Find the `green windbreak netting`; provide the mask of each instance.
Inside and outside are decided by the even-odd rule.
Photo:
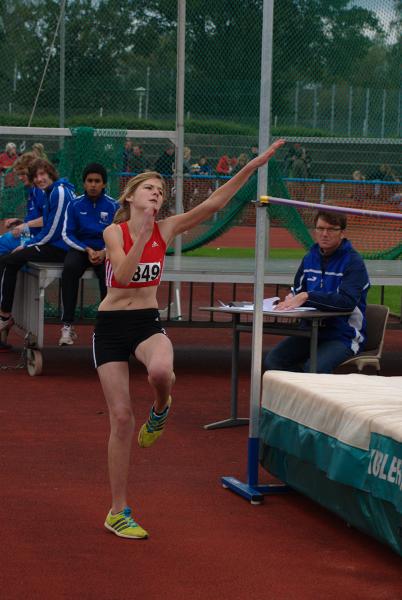
[[[126,132],[117,131],[113,132],[95,130],[89,127],[72,129],[72,138],[66,138],[64,149],[61,153],[61,172],[67,173],[71,181],[79,187],[82,169],[82,165],[94,161],[102,162],[111,174],[111,192],[117,196],[128,177],[124,175],[123,144]],[[193,250],[210,242],[218,237],[235,224],[241,223],[246,208],[257,199],[257,177],[253,176],[226,208],[188,233],[184,236],[182,248],[183,252]],[[289,231],[303,246],[307,247],[312,244],[312,239],[298,212],[293,208],[278,206],[271,206],[269,210],[272,221],[277,226],[286,227]],[[202,193],[195,195],[196,185],[203,185],[206,198],[217,185],[224,183],[225,179],[217,180],[205,180],[192,176],[185,178],[184,195],[192,195],[189,203],[186,197],[183,205],[188,209],[195,205],[194,197],[198,196],[197,201],[205,199]],[[283,182],[278,165],[274,159],[270,161],[268,190],[271,195],[288,198],[287,188]],[[168,181],[169,196],[174,198],[174,189],[172,181]],[[167,254],[172,254],[174,250],[170,247]],[[169,208],[173,208],[172,201]],[[121,170],[119,178],[119,166]]]
[[[76,187],[77,194],[82,193],[82,171],[89,162],[100,162],[106,167],[108,174],[108,193],[117,199],[129,179],[141,169],[155,170],[159,158],[170,144],[168,139],[149,137],[128,140],[126,130],[103,130],[87,127],[80,127],[71,129],[71,136],[51,140],[47,137],[45,146],[49,158],[57,167],[61,177],[67,177]],[[401,183],[392,181],[379,181],[287,178],[283,176],[283,162],[287,157],[286,151],[270,161],[268,171],[268,195],[318,204],[324,208],[329,205],[367,209],[373,211],[385,211],[400,217],[402,209]],[[182,236],[182,251],[187,252],[209,243],[233,226],[255,226],[255,209],[252,202],[257,200],[257,178],[255,174],[223,210]],[[372,216],[349,215],[347,234],[356,248],[367,259],[398,259],[402,253],[402,234],[401,221],[391,217],[383,219]],[[296,245],[307,248],[313,243],[312,235],[314,210],[309,208],[298,208],[269,204],[268,209],[270,227],[286,230],[293,238]],[[207,175],[196,173],[186,173],[184,177],[183,194],[183,207],[186,212],[207,198],[230,177],[212,171]],[[1,191],[0,218],[15,216],[23,217],[25,212],[25,194],[22,184],[6,185],[10,180],[4,177]],[[176,211],[175,175],[166,175],[167,197],[160,214],[161,219]],[[206,142],[202,135],[190,138],[196,157],[204,151]],[[140,164],[127,158],[129,145],[140,148],[143,153]],[[242,142],[245,147],[252,145],[250,138],[244,138]],[[208,135],[208,143],[214,140]],[[173,249],[169,248],[168,253],[173,253]]]

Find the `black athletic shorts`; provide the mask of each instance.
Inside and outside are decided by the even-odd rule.
[[[107,362],[128,362],[131,354],[133,354],[138,345],[153,335],[159,333],[166,335],[166,330],[161,326],[159,311],[153,308],[149,309],[105,311],[98,311],[96,321],[93,337],[93,354],[95,369]]]

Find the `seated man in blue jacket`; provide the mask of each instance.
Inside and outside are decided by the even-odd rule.
[[[10,254],[0,257],[0,331],[9,329],[13,324],[13,319],[11,314],[18,271],[29,261],[42,262],[63,263],[68,247],[62,238],[62,229],[65,211],[69,203],[74,197],[73,191],[74,187],[65,179],[60,179],[54,166],[45,159],[37,159],[28,167],[28,177],[31,184],[45,192],[45,201],[43,207],[43,226],[38,233],[27,242],[19,247]]]
[[[322,210],[317,213],[314,220],[316,237],[317,241],[303,259],[296,274],[292,291],[276,308],[277,311],[295,309],[302,306],[315,308],[321,311],[351,311],[350,315],[327,318],[324,326],[319,329],[318,340],[317,373],[330,373],[344,361],[364,349],[366,337],[366,323],[365,314],[367,293],[370,286],[368,274],[362,258],[345,237],[346,219],[345,214]],[[266,370],[309,371],[310,339],[302,337],[290,337],[283,340],[268,353],[263,364]]]
[[[98,279],[101,300],[106,295],[105,272],[105,244],[103,238],[104,228],[113,222],[114,215],[118,207],[118,203],[104,192],[107,181],[106,169],[100,163],[91,163],[86,166],[83,172],[83,184],[85,192],[68,206],[65,216],[62,236],[69,249],[65,258],[62,276],[62,317],[63,325],[58,345],[72,345],[77,336],[72,325],[75,314],[80,278],[88,267],[92,267]]]

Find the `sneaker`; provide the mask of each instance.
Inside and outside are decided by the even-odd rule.
[[[68,345],[73,345],[78,336],[77,335],[72,325],[64,324],[61,330],[61,336],[59,340],[59,346]]]
[[[138,435],[138,442],[139,446],[144,448],[149,447],[162,435],[172,401],[171,395],[169,397],[167,405],[162,414],[158,415],[154,411],[152,407],[147,422],[142,425]]]
[[[7,318],[1,318],[0,321],[0,332],[10,330],[14,323],[14,320],[12,316],[11,315]]]
[[[145,539],[148,537],[148,533],[138,524],[134,521],[131,515],[131,509],[127,506],[124,510],[114,515],[109,511],[104,524],[105,528],[114,533],[118,536],[131,539]]]

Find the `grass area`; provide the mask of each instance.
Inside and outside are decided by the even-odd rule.
[[[401,314],[401,288],[398,286],[384,286],[384,299],[383,303],[390,308],[391,313],[399,315]],[[374,286],[369,290],[368,297],[368,303],[373,304],[381,304],[381,286]]]
[[[196,250],[186,253],[186,256],[202,257],[223,258],[231,259],[236,258],[254,258],[255,254],[255,248],[224,248],[202,247]],[[391,313],[401,315],[401,288],[398,286],[386,286],[384,289],[384,304],[389,306]],[[301,259],[306,252],[302,249],[278,249],[270,249],[270,257],[273,259]],[[381,303],[381,286],[374,286],[369,290],[368,297],[368,303],[372,303],[376,304]]]

